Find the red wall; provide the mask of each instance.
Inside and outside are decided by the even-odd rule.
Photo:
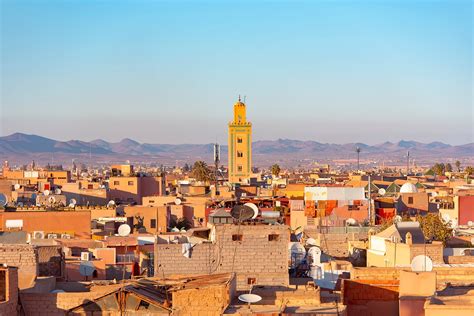
[[[467,225],[468,221],[473,221],[474,223],[474,196],[459,196],[459,225]]]

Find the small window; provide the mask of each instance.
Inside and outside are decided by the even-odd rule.
[[[268,235],[268,241],[279,241],[279,235],[277,234],[272,234]]]
[[[88,189],[93,189],[93,184],[88,184]]]
[[[95,278],[99,277],[98,276],[98,273],[96,269],[95,271],[94,269],[92,277]]]
[[[149,203],[155,203],[155,201],[153,200],[149,200]]]
[[[249,285],[255,285],[256,283],[256,278],[248,278],[247,283]]]
[[[413,197],[408,197],[408,204],[413,204]]]
[[[151,219],[150,222],[150,227],[152,228],[156,228],[156,219]]]
[[[114,181],[114,185],[120,185],[120,181]]]
[[[243,152],[238,151],[237,153],[237,157],[243,157]]]
[[[239,234],[234,234],[236,235],[232,235],[232,241],[242,241],[243,239],[243,235]]]
[[[128,181],[128,185],[130,186],[134,185],[134,181]]]
[[[243,168],[242,165],[238,165],[237,168],[238,171],[241,172],[242,172]]]
[[[243,141],[241,137],[237,137],[237,143],[242,143]]]

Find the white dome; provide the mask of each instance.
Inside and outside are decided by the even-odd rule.
[[[404,183],[400,189],[400,193],[417,193],[418,191],[417,187],[412,183],[408,182]]]

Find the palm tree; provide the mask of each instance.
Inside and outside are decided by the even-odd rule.
[[[467,166],[465,169],[465,173],[469,176],[473,174],[474,174],[474,168],[471,166]]]
[[[461,168],[460,170],[461,163],[458,159],[455,163],[456,169],[457,167],[458,172],[460,172]]]
[[[211,172],[207,165],[204,161],[196,161],[193,166],[192,169],[192,176],[198,181],[209,181],[211,177]]]
[[[272,175],[275,175],[273,176],[278,177],[280,173],[281,169],[279,165],[277,164],[275,164],[271,166],[271,171]]]

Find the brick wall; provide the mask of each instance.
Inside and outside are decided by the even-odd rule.
[[[442,243],[438,242],[434,242],[431,244],[425,244],[427,245],[419,244],[414,244],[410,246],[410,257],[411,255],[410,262],[415,257],[419,255],[425,255],[425,254],[436,264],[440,264],[444,263],[443,254],[443,247]]]
[[[0,280],[0,292],[6,294],[5,301],[0,301],[0,315],[17,315],[18,297],[18,270],[12,266],[8,268],[0,270],[1,274],[2,280]]]
[[[37,251],[35,247],[30,245],[20,245],[0,244],[0,264],[6,263],[9,266],[18,267],[18,272],[19,276],[18,285],[20,289],[28,288],[32,286],[34,280],[38,274],[38,255]]]
[[[213,315],[217,316],[222,315],[224,311],[231,302],[233,295],[230,294],[235,292],[236,284],[235,278],[228,284],[221,284],[212,286],[193,289],[184,289],[172,293],[173,315],[188,315],[190,316],[195,315]]]
[[[366,232],[348,233],[336,233],[320,234],[317,226],[309,226],[305,228],[305,232],[309,237],[314,238],[325,254],[327,254],[330,256],[338,258],[344,258],[349,256],[348,241],[364,239],[368,236]]]
[[[38,254],[39,276],[51,276],[62,277],[62,271],[61,267],[62,263],[62,254],[61,247],[55,246],[41,246],[37,248]]]
[[[449,264],[474,264],[474,256],[447,256],[449,257],[445,257],[445,262]]]
[[[191,258],[185,258],[181,253],[182,245],[172,244],[157,244],[155,250],[155,276],[162,276],[191,274],[193,275],[236,272],[237,278],[237,289],[248,289],[248,278],[255,278],[258,285],[288,285],[289,281],[288,272],[288,249],[289,235],[287,226],[280,226],[258,225],[254,226],[216,225],[216,243],[196,244],[192,251]],[[278,240],[269,242],[269,234],[278,235]],[[242,241],[233,241],[233,235],[242,235]]]

